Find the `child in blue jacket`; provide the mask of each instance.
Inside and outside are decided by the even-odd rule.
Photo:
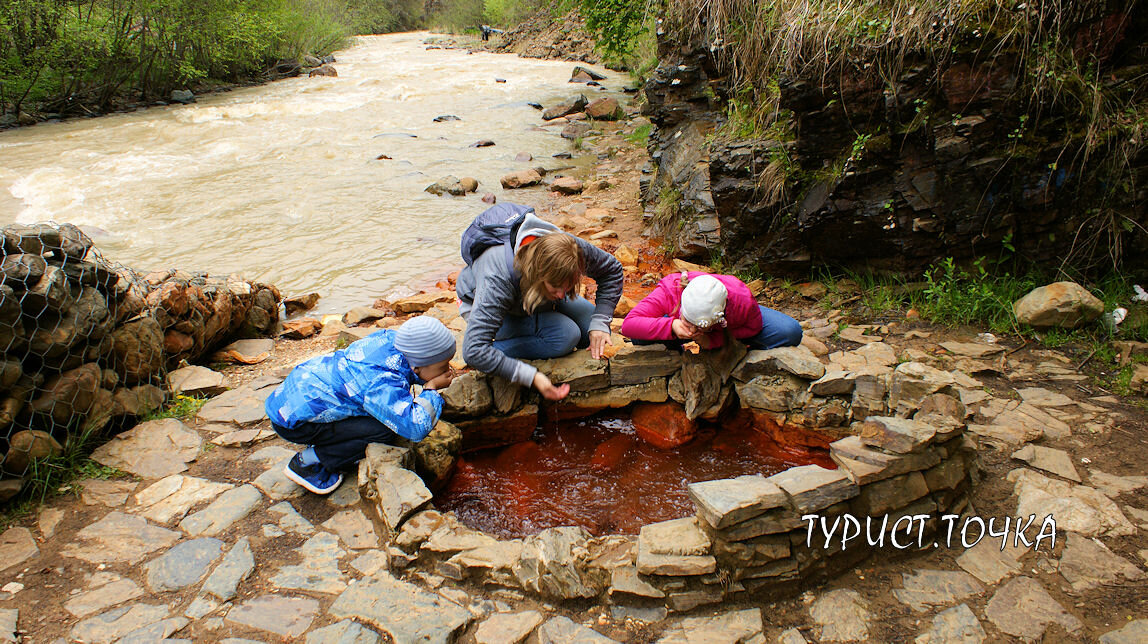
[[[275,431],[285,440],[309,446],[295,455],[286,466],[285,476],[313,493],[324,494],[332,493],[344,480],[340,471],[364,458],[367,443],[393,443],[398,435],[418,443],[435,427],[444,405],[438,390],[449,386],[454,376],[448,364],[456,349],[454,336],[439,320],[421,315],[407,321],[396,330],[380,330],[333,354],[317,357],[298,365],[268,398],[264,407]],[[414,396],[411,385],[422,384],[422,391]]]

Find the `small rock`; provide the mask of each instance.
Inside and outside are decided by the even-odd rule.
[[[223,374],[205,367],[192,365],[169,372],[168,381],[171,392],[176,395],[181,394],[192,396],[215,396],[229,389],[229,383]]]
[[[505,175],[499,180],[504,189],[514,189],[527,187],[539,184],[542,180],[542,176],[534,169],[519,171]]]
[[[210,566],[222,551],[223,542],[213,538],[202,538],[183,542],[171,548],[161,556],[151,561],[144,567],[149,588],[154,592],[162,592],[178,590],[199,582],[207,573]]]
[[[1057,327],[1068,328],[1076,328],[1099,317],[1104,310],[1104,303],[1083,287],[1074,282],[1064,281],[1038,287],[1014,303],[1014,314],[1019,322],[1039,328]]]
[[[0,570],[6,570],[19,565],[39,554],[39,550],[31,533],[26,527],[11,527],[0,536],[0,565],[4,566]]]
[[[527,638],[543,620],[542,614],[536,611],[524,611],[516,613],[501,613],[493,615],[480,624],[475,633],[476,644],[517,644]]]
[[[1100,644],[1140,644],[1148,640],[1148,619],[1139,619],[1129,623],[1121,629],[1108,632],[1099,638]]]
[[[312,292],[307,294],[290,297],[283,300],[283,303],[287,316],[291,316],[306,311],[313,309],[321,297],[319,293]]]
[[[902,575],[902,588],[892,590],[894,595],[900,601],[910,606],[913,610],[924,611],[937,606],[944,606],[972,595],[978,594],[983,591],[983,587],[968,573],[957,571],[919,570],[910,575]]]

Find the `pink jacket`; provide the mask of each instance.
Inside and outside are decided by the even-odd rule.
[[[638,303],[626,316],[621,327],[621,333],[627,337],[640,340],[675,340],[671,328],[672,321],[679,317],[682,290],[680,286],[681,274],[676,273],[663,278],[655,289]],[[728,329],[735,339],[751,338],[761,332],[763,324],[757,302],[747,286],[737,278],[729,275],[712,275],[725,285],[728,293],[725,314]],[[724,335],[718,329],[708,334],[712,348],[721,347]],[[691,280],[704,273],[691,271],[688,275]]]

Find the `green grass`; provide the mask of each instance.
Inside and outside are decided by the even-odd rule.
[[[191,396],[177,395],[174,400],[168,403],[165,407],[146,416],[142,420],[146,421],[169,418],[183,419],[194,417],[202,407],[209,399],[205,397],[195,397]]]
[[[65,493],[79,494],[83,489],[74,482],[86,479],[101,479],[126,478],[130,476],[120,470],[100,464],[92,460],[89,455],[99,440],[91,431],[70,435],[64,443],[62,452],[58,456],[32,460],[25,475],[25,483],[21,492],[0,511],[0,533],[15,522],[31,514],[46,501]]]
[[[625,140],[637,146],[643,147],[643,148],[647,146],[649,137],[653,129],[653,124],[645,124],[635,129],[632,133],[625,135]]]

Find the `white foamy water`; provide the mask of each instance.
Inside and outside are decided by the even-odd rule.
[[[422,190],[443,175],[472,176],[480,182],[479,193],[494,192],[500,199],[531,202],[540,192],[502,192],[498,179],[506,173],[536,165],[558,165],[549,156],[571,148],[554,127],[539,129],[540,116],[526,101],[551,105],[582,91],[592,98],[596,89],[568,83],[573,63],[424,48],[425,33],[362,37],[353,48],[337,53],[339,78],[297,78],[205,97],[194,105],[151,108],[131,113],[42,125],[0,133],[0,223],[70,222],[91,229],[105,258],[144,270],[172,267],[223,274],[234,272],[276,285],[287,295],[316,291],[322,294],[319,312],[341,311],[406,285],[424,285],[459,263],[458,235],[484,206],[475,194],[465,198],[435,197]],[[617,91],[626,79],[602,69],[608,87]],[[463,120],[434,124],[434,116],[454,114]],[[533,153],[534,163],[514,162],[517,152]],[[493,147],[469,148],[481,138],[496,141]]]

